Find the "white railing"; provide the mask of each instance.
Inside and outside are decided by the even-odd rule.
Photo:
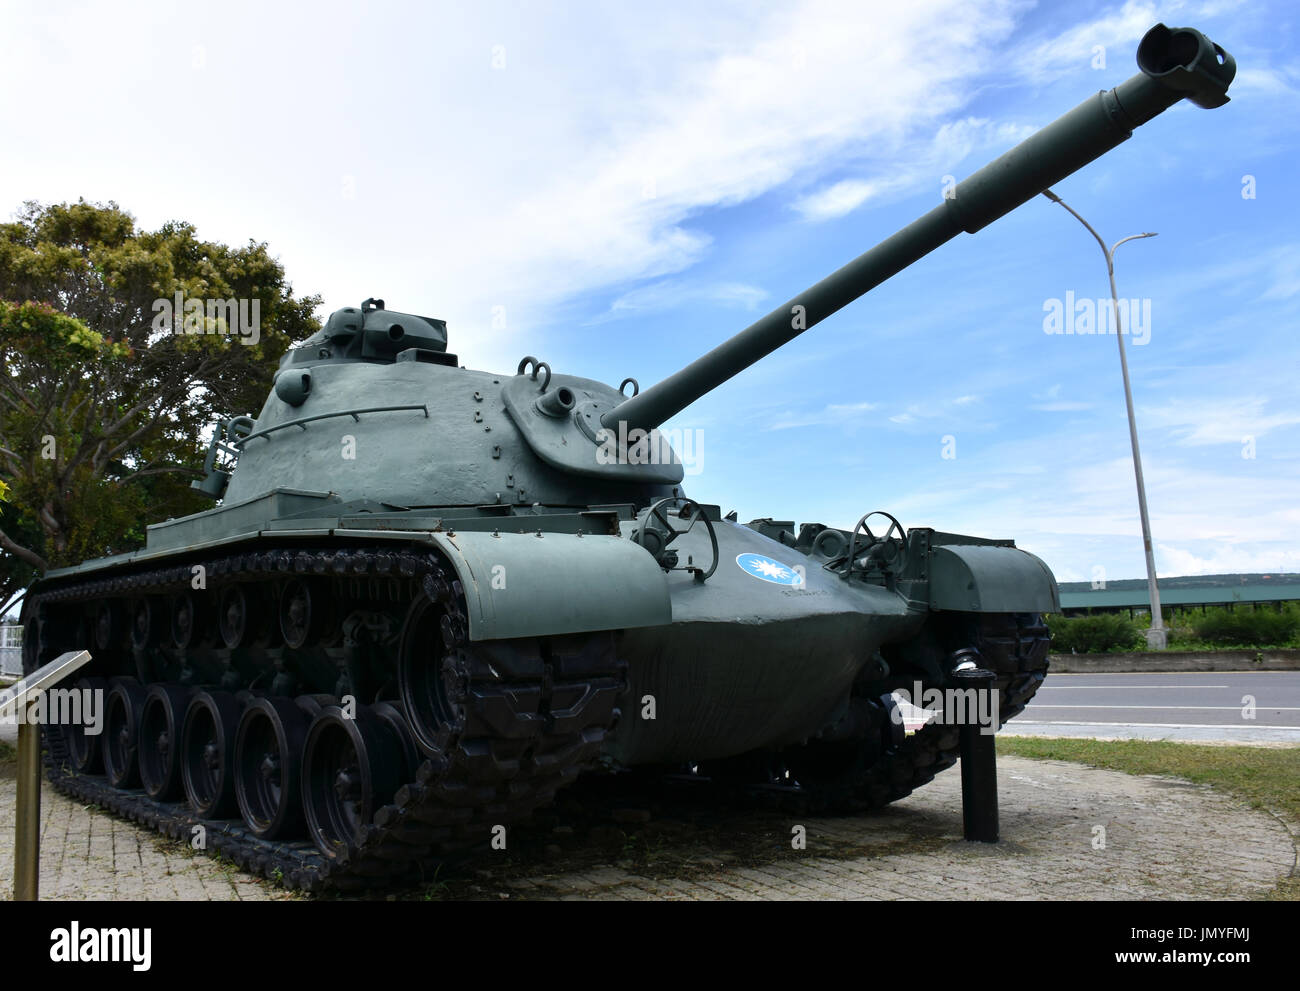
[[[10,676],[15,677],[21,674],[22,669],[21,650],[23,627],[15,625],[0,625],[0,677]]]

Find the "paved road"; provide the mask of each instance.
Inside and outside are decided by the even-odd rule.
[[[1020,735],[1182,740],[1295,745],[1300,742],[1300,672],[1051,674],[1024,713],[1010,722],[1004,732]]]

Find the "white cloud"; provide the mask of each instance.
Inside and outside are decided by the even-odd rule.
[[[597,324],[624,317],[664,311],[691,304],[712,303],[753,311],[769,295],[764,289],[744,283],[731,282],[697,285],[688,284],[682,280],[665,280],[629,291],[612,302],[606,312],[587,323]]]
[[[1266,67],[1240,68],[1234,78],[1232,85],[1232,94],[1235,99],[1244,93],[1258,93],[1271,96],[1296,96],[1295,75],[1294,70]]]
[[[1216,399],[1174,400],[1160,406],[1142,407],[1139,414],[1139,422],[1144,427],[1169,429],[1177,436],[1179,444],[1189,446],[1221,444],[1241,445],[1247,437],[1259,438],[1278,428],[1300,424],[1300,410],[1266,410],[1267,401],[1260,397],[1233,397]]]
[[[379,293],[395,308],[443,316],[474,339],[474,366],[506,362],[530,328],[555,317],[558,305],[592,289],[673,275],[701,260],[711,241],[690,223],[701,210],[749,201],[799,176],[804,182],[871,147],[886,147],[905,163],[967,99],[1014,24],[1015,0],[933,0],[881,8],[843,0],[808,0],[762,12],[744,4],[665,4],[651,16],[636,7],[449,6],[432,9],[378,7],[364,15],[326,3],[309,22],[290,9],[233,3],[215,20],[197,11],[160,7],[123,22],[116,11],[87,9],[72,33],[42,7],[16,14],[12,33],[37,43],[15,44],[0,69],[0,86],[27,96],[0,109],[0,126],[15,134],[31,119],[72,108],[39,162],[15,145],[0,151],[7,187],[45,199],[116,198],[151,226],[178,215],[197,223],[203,235],[238,243],[251,234],[271,242],[303,292],[325,291],[328,309]],[[265,106],[270,92],[284,101],[287,114],[245,114],[230,137],[256,154],[174,156],[141,154],[147,143],[181,135],[179,123],[222,118],[233,107]],[[165,85],[156,59],[118,59],[120,50],[177,51],[201,46],[204,60],[168,59]],[[359,36],[387,39],[382,71],[356,53]],[[506,331],[481,336],[496,307],[505,307]],[[84,79],[97,79],[96,105],[113,112],[88,111]],[[24,82],[39,75],[46,83],[35,93]],[[354,54],[321,64],[321,52]]]
[[[770,424],[767,429],[776,430],[814,426],[838,426],[863,422],[863,414],[876,410],[878,405],[868,401],[848,404],[829,404],[821,410],[803,414],[789,413],[783,415]]]
[[[1300,572],[1300,548],[1275,547],[1258,549],[1237,546],[1230,544],[1215,546],[1199,554],[1185,548],[1157,542],[1157,548],[1160,564],[1158,570],[1161,575],[1185,575],[1239,573],[1289,573]]]
[[[1032,405],[1030,408],[1036,411],[1047,412],[1080,412],[1089,410],[1093,408],[1093,404],[1078,401],[1062,400]]]
[[[911,191],[931,186],[937,201],[942,191],[943,178],[977,148],[995,147],[999,153],[1019,142],[1033,132],[1033,127],[1005,122],[995,124],[983,118],[966,118],[941,124],[930,141],[910,148],[889,148],[888,161],[873,163],[870,167],[877,172],[869,178],[844,179],[795,200],[794,207],[807,221],[823,221],[846,215],[870,200],[901,191]]]
[[[889,188],[888,184],[878,180],[843,180],[815,193],[803,197],[795,204],[795,208],[807,219],[817,221],[836,218],[851,212],[870,198],[879,194]]]
[[[1104,49],[1105,69],[1112,69],[1111,59],[1123,52],[1125,69],[1131,66],[1131,53],[1135,48],[1135,44],[1151,26],[1162,19],[1155,4],[1128,0],[1119,10],[1112,10],[1093,20],[1084,22],[1054,36],[1022,45],[1008,62],[1034,83],[1043,83],[1092,66],[1099,46]],[[1181,4],[1165,4],[1166,14]]]

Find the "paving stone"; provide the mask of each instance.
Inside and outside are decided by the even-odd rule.
[[[738,864],[724,851],[689,848],[690,839],[680,841],[691,865],[678,877],[646,877],[627,864],[566,868],[563,855],[543,870],[507,875],[496,869],[483,871],[482,890],[492,896],[508,892],[511,900],[540,898],[617,900],[1014,899],[1244,899],[1264,893],[1295,867],[1297,850],[1286,826],[1268,813],[1248,808],[1210,789],[1069,764],[1004,757],[998,760],[1002,842],[995,845],[967,843],[961,837],[960,775],[954,770],[875,816],[803,819],[811,849],[764,864]],[[153,831],[87,808],[45,787],[42,793],[41,897],[48,899],[257,900],[291,898],[290,894],[166,840]],[[12,776],[0,776],[0,898],[11,897],[15,784]],[[1105,826],[1105,847],[1095,848],[1094,826]]]

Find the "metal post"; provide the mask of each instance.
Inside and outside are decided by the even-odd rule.
[[[973,713],[979,711],[979,706],[966,705],[967,720],[959,727],[964,836],[967,841],[998,843],[999,829],[996,766],[995,727],[985,733]],[[956,669],[952,674],[961,690],[974,688],[978,692],[997,691],[995,672],[975,667]]]
[[[0,694],[0,719],[15,715],[19,718],[18,742],[17,804],[15,828],[15,869],[13,901],[36,901],[38,896],[40,811],[40,725],[34,708],[42,693],[91,661],[88,651],[68,651],[46,664]]]
[[[36,722],[30,708],[25,707],[18,732],[17,809],[15,829],[15,867],[13,901],[36,901],[38,897],[38,876],[40,813],[40,727]]]
[[[1053,202],[1059,204],[1079,220],[1098,242],[1106,257],[1119,352],[1134,466],[1149,593],[1151,624],[1146,636],[1149,649],[1164,649],[1167,645],[1167,633],[1164,629],[1145,492],[1144,480],[1128,369],[1114,273],[1114,254],[1118,247],[1128,241],[1157,236],[1152,232],[1129,236],[1118,241],[1108,249],[1102,238],[1090,224],[1048,188],[1043,194]]]

